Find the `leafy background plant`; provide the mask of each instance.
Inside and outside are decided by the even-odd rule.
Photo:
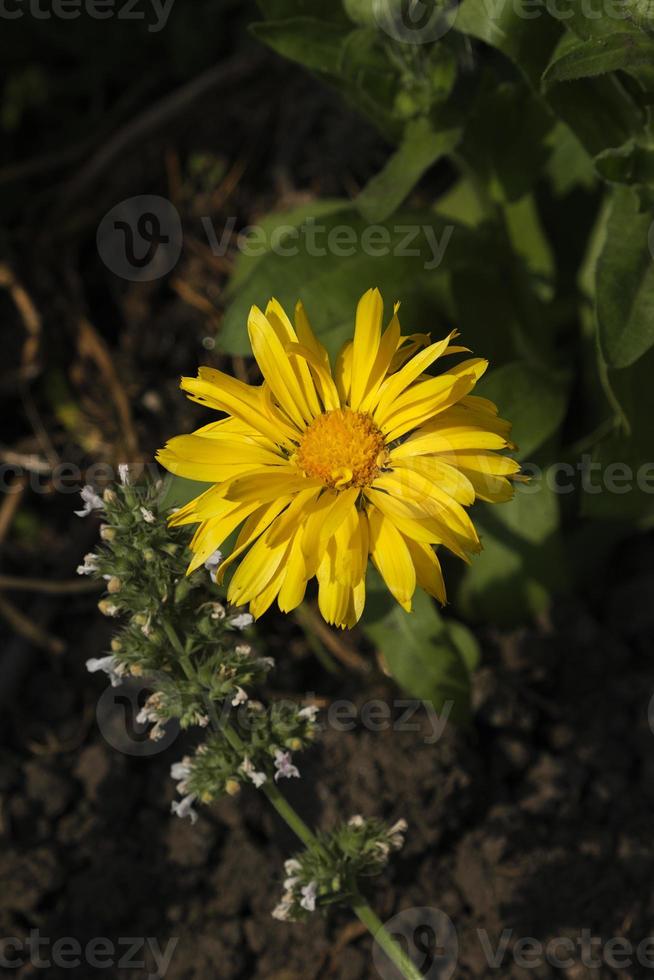
[[[438,335],[454,323],[470,348],[491,358],[492,370],[479,387],[514,421],[520,459],[544,468],[563,460],[575,465],[582,452],[604,466],[619,460],[638,470],[651,449],[652,387],[648,382],[654,362],[654,265],[651,248],[654,159],[651,104],[654,98],[654,20],[633,4],[589,11],[577,0],[556,6],[504,0],[462,0],[449,30],[434,43],[407,44],[380,29],[379,3],[354,0],[327,5],[317,0],[260,0],[262,19],[251,27],[255,38],[333,85],[389,142],[388,160],[352,200],[327,200],[265,217],[266,231],[316,218],[327,229],[348,224],[358,240],[369,224],[430,227],[440,241],[447,225],[455,227],[439,267],[426,269],[427,242],[418,240],[418,257],[312,255],[299,235],[297,254],[290,258],[272,250],[256,258],[239,256],[220,344],[229,353],[247,353],[246,317],[249,306],[274,294],[289,307],[301,296],[324,343],[333,353],[351,330],[352,310],[362,287],[379,283],[387,300],[402,299],[403,324]],[[476,658],[471,634],[456,618],[512,625],[543,609],[552,595],[587,576],[629,522],[650,523],[654,512],[652,496],[635,488],[627,494],[556,494],[542,480],[501,507],[475,506],[486,550],[458,579],[451,610],[442,617],[431,602],[421,598],[412,617],[385,605],[379,594],[362,627],[384,652],[390,669],[407,690],[442,705],[452,691],[463,691]],[[609,522],[606,534],[597,531],[597,522]]]

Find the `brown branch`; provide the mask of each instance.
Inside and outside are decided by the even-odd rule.
[[[348,642],[325,622],[320,615],[308,603],[304,604],[296,609],[294,615],[301,627],[306,631],[313,632],[336,658],[349,668],[361,673],[369,673],[372,669],[369,661],[357,653]]]
[[[85,593],[99,591],[102,587],[101,583],[91,580],[51,580],[4,575],[0,575],[0,590],[29,591],[55,595],[59,594],[63,595]]]
[[[65,649],[65,645],[62,640],[48,633],[0,594],[0,614],[16,632],[31,643],[53,654],[60,655]]]

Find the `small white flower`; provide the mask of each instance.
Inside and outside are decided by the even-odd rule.
[[[209,603],[211,609],[210,618],[215,621],[221,621],[225,619],[226,613],[224,606],[220,602]]]
[[[404,844],[404,835],[408,827],[406,820],[400,818],[389,830],[389,834],[388,838],[390,846],[397,850],[401,849]]]
[[[260,662],[269,669],[274,669],[275,665],[275,660],[271,657],[265,657],[260,659]]]
[[[150,510],[143,506],[141,506],[140,511],[144,521],[149,524],[152,524],[156,522],[156,518],[154,514]]]
[[[235,647],[235,652],[240,656],[250,656],[252,652],[251,646],[247,644],[242,644]]]
[[[102,658],[91,658],[86,661],[86,667],[89,672],[94,673],[98,671],[105,672],[109,677],[112,687],[120,686],[122,676],[124,669],[115,656],[110,655]]]
[[[89,553],[84,556],[83,564],[80,564],[77,568],[77,574],[82,575],[90,575],[97,571],[98,567],[98,556],[93,553]]]
[[[274,763],[276,771],[275,778],[275,782],[282,778],[300,778],[300,773],[296,766],[292,764],[292,758],[290,752],[284,752],[280,750],[275,750]]]
[[[170,773],[171,777],[177,782],[187,780],[191,773],[191,760],[189,756],[185,756],[182,760],[171,765]]]
[[[296,873],[301,870],[301,866],[300,862],[296,859],[291,859],[285,860],[284,866],[284,870],[287,876],[292,875]]]
[[[241,704],[245,703],[248,699],[248,695],[242,687],[237,686],[237,694],[233,697],[231,702],[232,706],[236,707]]]
[[[299,711],[298,716],[300,718],[309,720],[310,722],[314,722],[316,718],[319,711],[319,707],[312,705],[303,708]]]
[[[193,824],[197,821],[198,815],[196,811],[192,806],[198,795],[193,793],[186,796],[180,801],[173,801],[171,805],[171,812],[180,818],[184,818],[188,816]]]
[[[286,921],[288,918],[292,907],[293,901],[292,896],[286,896],[286,894],[272,912],[272,917],[280,921]]]
[[[302,898],[300,902],[301,907],[306,910],[312,912],[315,910],[317,893],[317,883],[313,881],[301,889]]]
[[[98,496],[90,485],[85,485],[81,491],[80,495],[85,508],[74,512],[76,516],[83,517],[87,516],[95,510],[101,510],[105,507],[102,499]]]
[[[212,582],[216,583],[216,573],[223,559],[222,552],[218,549],[208,557],[204,564],[205,569],[208,571]]]
[[[241,613],[230,619],[230,624],[234,629],[242,630],[250,626],[254,620],[252,615],[248,613]]]
[[[363,827],[365,821],[362,816],[357,814],[351,817],[348,821],[348,825],[357,829]]]
[[[120,481],[123,486],[129,485],[129,468],[128,464],[123,463],[118,465],[118,472]]]
[[[256,771],[254,766],[250,760],[246,757],[240,767],[240,770],[251,780],[255,787],[259,788],[266,782],[267,778],[265,773]]]

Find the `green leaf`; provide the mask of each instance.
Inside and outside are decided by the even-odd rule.
[[[400,146],[387,162],[383,170],[373,177],[355,200],[356,207],[365,218],[371,222],[383,221],[397,209],[423,175],[438,159],[452,151],[460,140],[461,130],[456,128],[436,132],[427,118],[422,118],[408,123]]]
[[[454,225],[425,212],[399,211],[390,222],[370,225],[345,201],[343,207],[297,229],[290,239],[284,239],[284,248],[268,252],[255,263],[247,276],[239,275],[239,286],[226,313],[218,340],[222,350],[238,354],[249,354],[247,319],[251,305],[264,306],[274,295],[291,314],[298,299],[303,301],[316,332],[332,354],[352,335],[355,306],[363,292],[371,286],[380,286],[388,304],[401,299],[405,321],[415,331],[446,332],[450,319],[435,304],[435,283],[439,283],[446,271],[456,268],[484,269],[496,260],[497,247],[489,234]],[[284,215],[278,215],[279,224],[284,224]]]
[[[654,237],[652,215],[639,213],[637,197],[628,188],[616,191],[608,221],[604,246],[596,266],[596,307],[600,348],[608,367],[625,368],[639,359],[654,343]]]
[[[595,159],[595,166],[599,174],[606,180],[615,183],[632,184],[654,184],[654,147],[641,145],[637,140],[631,139],[621,147],[608,149],[599,154]]]
[[[513,61],[534,87],[538,86],[541,75],[561,34],[561,26],[547,15],[545,5],[538,5],[535,11],[533,0],[462,0],[454,26],[456,30],[476,38],[496,48]]]
[[[527,459],[548,439],[558,430],[565,415],[567,404],[567,392],[563,380],[550,373],[543,372],[523,362],[514,362],[493,370],[479,382],[474,392],[489,398],[497,404],[501,416],[513,421],[512,439],[518,446],[517,459]]]
[[[347,25],[334,24],[311,17],[294,17],[277,21],[268,21],[254,24],[250,28],[255,37],[283,56],[302,65],[311,70],[336,75],[340,73],[343,45],[350,31]]]
[[[369,590],[362,628],[383,656],[394,678],[409,696],[431,702],[438,713],[450,702],[449,718],[458,723],[468,722],[470,715],[470,675],[479,662],[479,650],[473,635],[461,623],[451,623],[440,615],[431,599],[420,588],[415,592],[412,613],[407,613],[388,597],[388,593],[376,574],[370,576],[374,584]]]
[[[485,85],[482,81],[476,103],[467,115],[465,132],[460,151],[478,177],[486,180],[495,200],[514,202],[520,200],[535,184],[545,165],[550,152],[546,137],[555,123],[541,96],[535,93],[523,81],[497,84],[494,76],[487,72]]]
[[[560,82],[600,75],[620,69],[628,70],[641,65],[646,66],[651,65],[654,58],[654,41],[647,35],[640,31],[619,30],[606,36],[593,38],[572,44],[567,43],[563,49],[557,51],[543,74],[543,84],[547,87]]]
[[[159,505],[162,510],[170,509],[183,506],[187,503],[207,490],[211,484],[191,480],[169,474],[164,479]]]
[[[317,220],[344,209],[345,202],[341,199],[323,198],[283,211],[274,211],[266,215],[252,228],[239,238],[239,252],[234,269],[228,285],[228,295],[233,295],[254,271],[259,261],[268,254],[273,243],[278,250],[285,249],[306,220]]]
[[[330,20],[342,23],[347,23],[348,19],[342,5],[337,2],[326,5],[323,0],[257,0],[259,8],[268,20],[281,20],[306,16],[326,20]]]
[[[456,599],[456,605],[467,618],[504,626],[516,626],[544,609],[553,593],[564,591],[570,586],[568,568],[559,527],[559,509],[557,497],[543,479],[538,479],[529,484],[517,486],[515,497],[511,502],[499,505],[482,504],[475,506],[471,515],[479,531],[484,550],[473,559],[462,580]]]

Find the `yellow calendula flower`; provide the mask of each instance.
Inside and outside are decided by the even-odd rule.
[[[303,601],[308,580],[317,576],[320,611],[328,622],[344,628],[353,626],[364,612],[366,571],[369,556],[397,601],[409,612],[416,584],[444,603],[447,596],[435,547],[442,545],[465,561],[482,547],[465,507],[479,499],[495,502],[509,500],[518,463],[495,452],[509,447],[510,424],[499,418],[494,403],[470,393],[488,365],[482,358],[469,358],[435,376],[424,373],[436,360],[468,350],[451,344],[457,333],[431,344],[425,335],[401,336],[397,310],[382,333],[383,302],[377,289],[366,292],[357,305],[354,338],[343,346],[332,373],[327,352],[312,331],[303,306],[297,303],[294,326],[276,300],[271,300],[265,313],[253,306],[248,324],[251,346],[264,380],[260,386],[249,385],[215,369],[200,367],[198,378],[183,378],[180,385],[192,399],[227,415],[189,435],[176,436],[157,456],[171,473],[214,485],[174,514],[171,524],[199,523],[191,545],[194,555],[189,572],[203,564],[240,525],[235,547],[216,572],[219,582],[230,565],[243,555],[227,589],[230,603],[249,604],[251,613],[258,618],[277,599],[281,611],[290,612]]]

